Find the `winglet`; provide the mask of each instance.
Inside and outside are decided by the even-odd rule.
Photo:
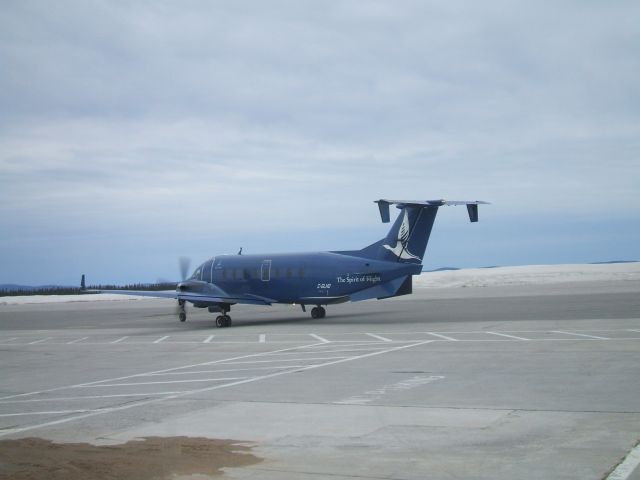
[[[378,200],[374,203],[378,203],[379,211],[380,211],[381,219],[383,223],[389,223],[390,221],[390,202],[380,199],[382,200]]]
[[[478,205],[476,204],[468,204],[466,205],[468,212],[469,218],[472,223],[478,222]]]

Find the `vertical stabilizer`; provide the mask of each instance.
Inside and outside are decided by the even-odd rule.
[[[401,211],[385,239],[365,249],[369,251],[376,247],[376,258],[382,260],[421,264],[424,256],[438,210],[441,206],[460,205],[466,205],[470,221],[478,222],[478,205],[488,203],[480,201],[455,201],[437,200],[415,201],[386,200],[382,199],[377,201],[383,223],[390,222],[389,206],[395,204]]]
[[[433,206],[425,207],[419,206],[403,205],[397,218],[378,251],[377,258],[381,260],[421,264],[436,216],[439,206]]]

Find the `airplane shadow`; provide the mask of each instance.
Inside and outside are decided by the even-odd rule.
[[[299,324],[303,323],[306,325],[325,325],[339,323],[332,320],[334,319],[338,319],[340,324],[347,324],[351,322],[345,322],[344,319],[358,317],[370,317],[372,314],[364,313],[354,313],[350,314],[343,314],[333,315],[320,319],[314,319],[309,316],[290,318],[275,319],[271,318],[246,320],[241,319],[236,322],[235,320],[232,327],[245,327],[261,325],[288,324]]]
[[[427,324],[435,322],[454,322],[458,320],[450,317],[406,317],[401,310],[397,311],[371,312],[362,312],[331,314],[322,319],[316,319],[306,316],[287,318],[244,318],[240,316],[234,318],[233,321],[232,329],[240,329],[244,327],[251,327],[262,326],[267,327],[271,325],[293,325],[318,326],[318,327],[330,325],[369,325],[380,326],[395,322],[405,324]],[[211,328],[211,323],[201,324],[196,327],[193,323],[193,330],[202,330]]]

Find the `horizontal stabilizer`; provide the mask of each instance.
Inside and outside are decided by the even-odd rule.
[[[378,205],[380,212],[382,223],[390,223],[390,205],[395,204],[399,208],[411,207],[424,208],[438,208],[442,206],[451,206],[466,205],[468,211],[470,222],[478,222],[478,204],[489,204],[489,202],[481,201],[448,201],[443,199],[437,200],[393,200],[381,199],[374,202],[379,204]]]

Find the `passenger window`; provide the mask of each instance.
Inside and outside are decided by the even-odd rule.
[[[253,274],[253,278],[257,278],[256,279],[260,277],[260,274],[259,269],[254,269]]]
[[[275,276],[276,278],[280,278],[280,272],[279,268],[276,268],[275,271]]]
[[[227,274],[226,269],[223,269],[222,272],[222,276],[223,280],[226,280],[227,278]]]
[[[237,273],[236,269],[233,269],[232,273],[232,277],[234,281],[235,280],[237,279]]]
[[[304,267],[300,267],[299,272],[299,276],[300,278],[304,278]]]
[[[250,278],[249,270],[245,269],[243,271],[243,278],[246,280]]]
[[[287,279],[292,278],[292,270],[291,268],[287,268],[286,273],[286,277],[289,278]]]

